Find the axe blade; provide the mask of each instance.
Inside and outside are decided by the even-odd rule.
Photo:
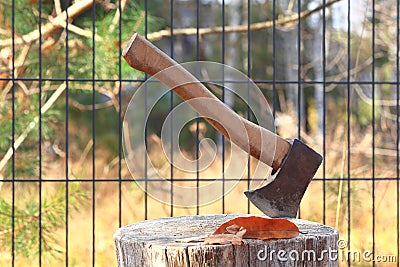
[[[251,202],[266,215],[272,217],[288,217],[295,218],[302,198],[308,186],[319,167],[322,161],[322,156],[299,140],[295,139],[290,139],[291,147],[286,157],[281,166],[270,178],[273,181],[257,189],[246,191],[244,193]]]

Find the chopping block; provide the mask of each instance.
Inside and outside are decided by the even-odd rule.
[[[266,240],[244,239],[242,245],[207,245],[203,243],[205,237],[212,234],[221,224],[237,217],[250,215],[226,214],[217,215],[200,215],[164,218],[144,221],[125,226],[117,230],[113,237],[118,267],[136,266],[242,266],[339,266],[338,251],[338,231],[331,227],[317,223],[299,219],[289,219],[298,226],[300,233],[297,237],[289,239]]]

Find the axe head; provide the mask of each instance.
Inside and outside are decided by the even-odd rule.
[[[272,182],[254,190],[243,192],[251,202],[266,215],[272,217],[296,217],[297,212],[302,198],[308,186],[319,167],[322,161],[322,156],[299,140],[295,139],[290,139],[291,147],[287,155],[280,168],[269,178]]]

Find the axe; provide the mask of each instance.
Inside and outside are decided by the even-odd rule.
[[[221,101],[213,94],[190,73],[167,55],[141,36],[135,33],[122,51],[122,55],[129,65],[134,68],[155,77],[171,89],[179,96],[186,101],[215,128],[231,141],[254,157],[272,167],[274,171],[267,184],[257,189],[244,192],[250,201],[267,216],[274,217],[296,217],[302,197],[322,161],[322,156],[299,140],[295,139],[286,140],[264,128],[257,125],[241,117]],[[239,122],[241,128],[245,130],[245,134],[234,129],[238,124],[234,122]],[[204,99],[208,101],[192,101],[197,99]]]

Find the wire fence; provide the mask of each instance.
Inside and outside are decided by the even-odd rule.
[[[154,98],[148,76],[130,68],[121,56],[123,47],[133,33],[137,31],[179,62],[196,61],[213,61],[236,68],[254,81],[269,102],[278,135],[301,139],[323,155],[324,161],[304,196],[298,217],[334,226],[346,244],[342,251],[370,251],[376,261],[344,259],[340,266],[378,266],[384,262],[389,266],[400,266],[400,28],[400,1],[344,1],[262,1],[223,0],[215,1],[152,1],[88,1],[28,1],[12,0],[0,3],[0,86],[2,100],[0,104],[1,137],[0,146],[0,234],[1,238],[0,265],[13,266],[33,265],[100,266],[115,264],[112,235],[118,227],[139,221],[158,217],[213,213],[261,213],[243,196],[243,191],[252,189],[252,182],[261,182],[266,178],[255,171],[256,161],[250,157],[233,160],[245,161],[246,165],[233,179],[226,174],[232,150],[230,143],[199,117],[184,125],[182,132],[170,126],[171,135],[179,134],[177,141],[188,158],[193,160],[201,158],[201,140],[209,138],[215,141],[217,155],[210,168],[204,171],[198,163],[189,175],[176,167],[177,159],[172,150],[162,150],[161,129],[166,118],[181,102],[172,92],[161,97],[152,110],[146,110]],[[142,172],[129,170],[124,157],[124,118],[131,99],[143,82],[143,109],[134,110],[138,116],[150,113],[144,129],[132,128],[143,131],[145,143],[135,151],[135,159],[141,163]],[[220,80],[221,86],[216,86],[206,76],[202,80],[217,96],[245,118],[255,121],[251,108],[224,88],[235,83],[228,76]],[[181,184],[191,185],[193,196],[182,196],[175,188]],[[198,188],[211,182],[216,182],[215,191],[203,192]],[[189,206],[176,205],[190,198],[196,204]],[[160,179],[150,179],[154,171],[150,165],[159,173]],[[160,187],[155,193],[150,190],[152,182]],[[154,199],[156,194],[163,194],[163,203]],[[210,202],[208,194],[219,196]],[[247,86],[247,96],[253,94]],[[231,181],[237,184],[230,189]]]

